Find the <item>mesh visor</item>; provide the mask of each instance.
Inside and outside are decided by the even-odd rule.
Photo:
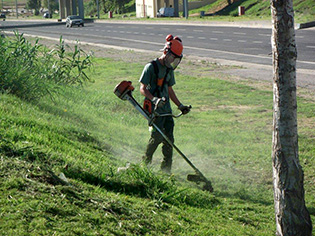
[[[182,56],[178,56],[174,54],[170,51],[171,52],[167,54],[165,60],[165,66],[169,68],[170,69],[175,70],[180,63],[182,58]]]
[[[171,67],[171,69],[175,70],[180,63],[181,61],[181,57],[177,57],[177,59],[176,57],[172,63],[170,63]]]

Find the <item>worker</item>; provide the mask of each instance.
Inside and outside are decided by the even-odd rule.
[[[145,96],[144,104],[150,105],[144,108],[150,113],[154,110],[161,115],[170,114],[172,113],[170,102],[170,100],[174,103],[183,114],[187,114],[190,110],[190,106],[186,106],[181,103],[177,97],[173,88],[175,82],[174,71],[181,61],[182,57],[183,45],[181,39],[178,37],[174,37],[171,35],[166,36],[166,42],[163,51],[163,53],[160,57],[145,65],[139,81],[140,83],[140,93]],[[162,149],[163,159],[161,165],[161,170],[167,173],[171,173],[173,151],[173,147],[165,141],[160,133],[153,128],[151,132],[151,136],[144,155],[143,160],[146,164],[150,164],[154,153],[160,143],[163,143]],[[159,116],[154,121],[155,125],[167,136],[170,141],[174,143],[173,128],[174,130],[174,122],[173,117],[170,115],[168,116]]]

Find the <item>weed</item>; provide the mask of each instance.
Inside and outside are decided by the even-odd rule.
[[[65,44],[61,37],[58,46],[49,52],[41,47],[37,39],[34,45],[27,41],[24,36],[16,31],[14,39],[0,38],[0,52],[2,58],[0,62],[0,93],[6,93],[13,94],[27,101],[33,101],[48,95],[53,99],[54,94],[58,92],[62,86],[71,85],[82,85],[84,81],[89,81],[89,78],[85,72],[91,65],[91,56],[86,54],[75,45],[74,52],[66,55]],[[82,60],[81,53],[85,56]]]

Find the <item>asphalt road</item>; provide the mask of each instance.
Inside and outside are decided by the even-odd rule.
[[[101,45],[107,45],[129,49],[142,50],[158,51],[163,48],[165,41],[165,36],[169,34],[177,35],[182,38],[184,45],[184,54],[191,56],[205,57],[260,65],[264,66],[268,66],[272,65],[271,50],[271,28],[235,27],[227,26],[178,24],[174,23],[164,24],[150,24],[122,22],[120,23],[109,22],[101,23],[89,23],[82,27],[66,28],[65,24],[47,23],[41,25],[37,22],[25,21],[6,21],[0,23],[0,28],[6,31],[10,31],[17,30],[22,33],[53,38],[59,38],[61,34],[63,39],[74,40]],[[315,28],[309,29],[296,30],[296,42],[298,51],[297,70],[307,70],[310,75],[308,79],[313,81],[313,75],[315,75]]]
[[[18,25],[18,27],[5,30],[18,30],[23,33],[49,37],[58,38],[62,35],[64,39],[75,40],[86,42],[111,45],[123,47],[157,51],[163,47],[165,36],[170,33],[181,37],[185,46],[184,53],[188,55],[192,55],[248,62],[267,65],[271,65],[271,29],[267,29],[231,27],[224,27],[176,24],[156,24],[104,23],[94,23],[88,24],[84,27],[80,27],[66,28],[64,24],[54,25],[42,25],[39,27],[25,27],[33,22],[4,21],[0,26]],[[315,69],[315,30],[296,30],[296,40],[298,51],[298,64],[299,68],[308,69]]]

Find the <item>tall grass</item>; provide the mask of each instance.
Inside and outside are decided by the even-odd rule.
[[[42,97],[48,95],[52,98],[62,86],[73,85],[81,85],[86,81],[90,80],[84,71],[92,64],[91,55],[87,54],[76,45],[73,52],[66,53],[64,42],[61,37],[58,45],[53,49],[49,51],[38,43],[38,39],[33,46],[22,34],[15,32],[15,38],[0,38],[0,53],[1,57],[0,64],[0,93],[6,93],[13,94],[27,101],[33,100],[37,100]]]

